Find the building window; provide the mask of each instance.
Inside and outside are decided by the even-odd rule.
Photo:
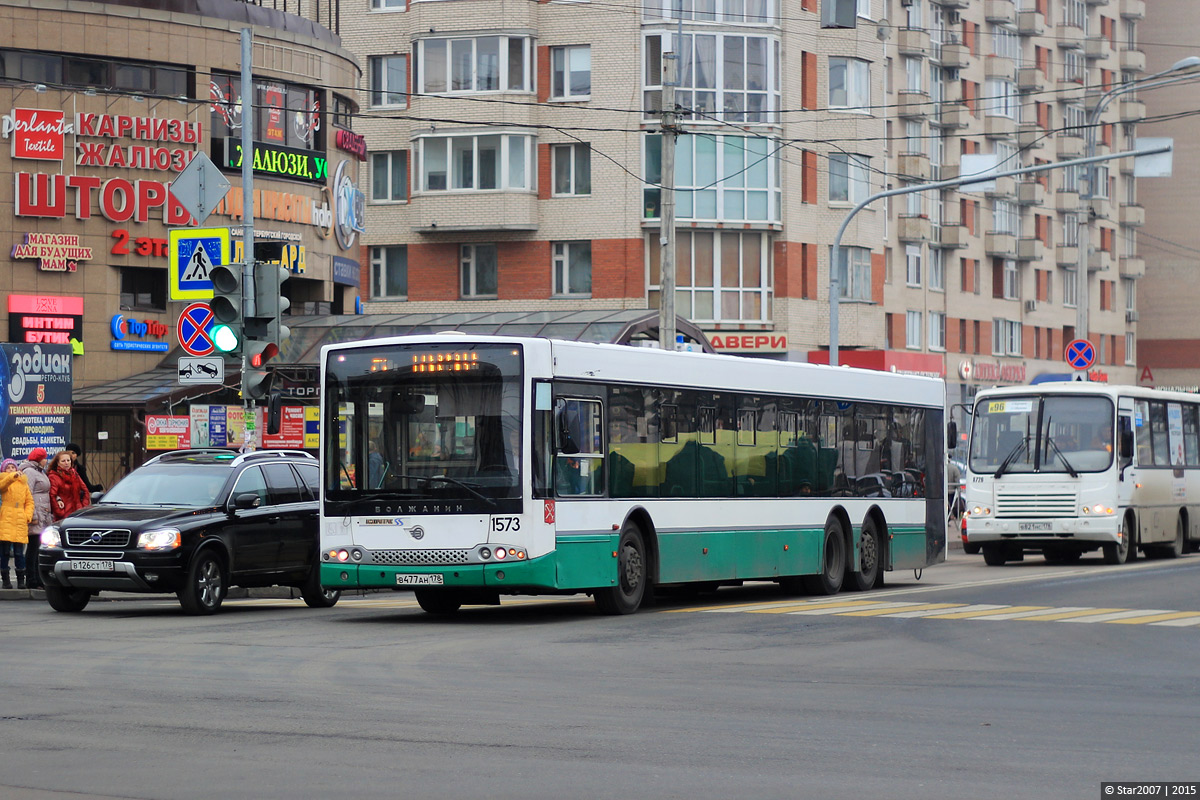
[[[870,104],[870,63],[860,59],[840,57],[829,57],[829,108],[835,108],[867,111]]]
[[[530,136],[511,134],[492,134],[488,135],[444,137],[423,137],[418,141],[421,160],[421,190],[430,192],[445,191],[529,190],[530,186],[529,155],[532,140]]]
[[[555,47],[551,48],[551,99],[585,99],[590,96],[591,80],[591,68],[590,45]]]
[[[371,10],[404,10],[407,6],[408,0],[371,0]]]
[[[370,248],[371,282],[371,298],[407,299],[407,247],[402,245],[394,246],[375,246]]]
[[[497,296],[498,278],[498,262],[496,245],[480,244],[478,245],[462,245],[460,249],[461,291],[462,298],[488,298]]]
[[[677,277],[676,312],[696,322],[711,323],[764,323],[772,320],[772,240],[766,233],[753,231],[715,231],[694,230],[678,232],[676,247]],[[656,232],[647,236],[646,249],[648,257],[650,306],[657,307],[659,302],[661,246]]]
[[[781,192],[779,145],[777,140],[753,137],[699,135],[683,135],[678,138],[676,150],[676,219],[716,221],[755,221],[776,222],[780,220]],[[661,138],[657,133],[645,136],[646,181],[650,184],[644,191],[646,218],[659,217],[660,190],[654,185],[661,183]]]
[[[407,188],[408,184],[406,151],[388,151],[372,153],[372,201],[407,201]]]
[[[370,105],[375,106],[390,106],[405,105],[407,90],[407,55],[394,55],[392,56],[378,56],[369,58],[370,82]]]
[[[1002,79],[987,79],[985,83],[985,114],[991,116],[998,116],[1017,120],[1019,112],[1019,100],[1014,82]]]
[[[1137,284],[1135,279],[1129,278],[1123,278],[1122,283],[1124,288],[1125,300],[1125,311],[1131,312],[1136,310],[1136,288]]]
[[[760,24],[778,24],[777,15],[776,0],[725,0],[721,4],[708,0],[646,0],[643,13],[646,20],[673,20],[680,19],[713,22]]]
[[[906,265],[906,285],[911,286],[920,286],[922,283],[922,260],[921,247],[918,245],[906,245],[905,251]]]
[[[771,123],[777,121],[777,112],[780,107],[780,42],[773,37],[740,35],[731,33],[684,33],[681,38],[679,84],[676,94],[676,103],[686,110],[681,115],[683,119],[714,124],[725,122]],[[646,117],[654,116],[661,110],[663,34],[647,35],[645,45],[644,108]]]
[[[931,350],[944,351],[946,346],[946,314],[943,312],[929,311],[928,329],[929,349]]]
[[[993,207],[993,231],[998,234],[1017,235],[1019,227],[1019,210],[1016,204],[1006,200],[995,199]]]
[[[913,92],[922,92],[923,60],[919,58],[909,57],[903,58],[904,64],[906,80],[904,88],[908,91]]]
[[[829,202],[846,202],[856,204],[862,201],[870,194],[869,157],[856,154],[844,154],[837,153],[829,155]]]
[[[1022,327],[1020,322],[997,318],[993,322],[992,352],[996,355],[1011,355],[1020,356],[1022,344]]]
[[[929,255],[929,288],[932,290],[941,291],[945,291],[945,280],[944,253],[941,249],[935,248],[931,248]]]
[[[332,124],[348,130],[352,130],[354,117],[357,110],[357,106],[352,100],[339,94],[332,94],[331,109]]]
[[[160,269],[125,267],[120,269],[120,310],[125,311],[165,311],[167,307],[167,286],[166,273]]]
[[[921,349],[922,317],[922,312],[918,311],[906,311],[906,348],[911,349]]]
[[[578,241],[574,242],[557,242],[553,244],[553,276],[554,284],[553,291],[555,295],[589,296],[591,292],[592,282],[592,247],[590,241]]]
[[[1078,300],[1078,290],[1077,273],[1075,269],[1064,269],[1062,272],[1062,293],[1063,305],[1066,307],[1076,307]]]
[[[991,27],[992,41],[992,55],[1012,60],[1019,65],[1021,58],[1020,38],[1017,31],[1008,26],[996,24]]]
[[[506,36],[485,36],[476,38],[426,39],[418,41],[418,74],[416,84],[420,92],[435,93],[467,93],[513,91],[531,91],[530,42],[528,37]]]
[[[1018,265],[1016,261],[1011,259],[1005,259],[1002,266],[1003,272],[1003,295],[1004,299],[1020,299],[1020,277]]]
[[[838,264],[839,296],[846,299],[872,301],[871,270],[871,251],[867,248],[841,246],[840,251],[840,259]],[[830,251],[832,260],[832,250],[831,246]]]
[[[1082,137],[1087,124],[1087,113],[1083,106],[1077,105],[1067,105],[1064,109],[1064,122],[1063,135],[1076,136]]]
[[[587,195],[591,193],[590,145],[586,143],[553,145],[551,149],[552,155],[554,183],[553,194],[558,195]]]
[[[1135,335],[1132,331],[1125,333],[1125,365],[1132,365],[1136,364],[1135,344]]]

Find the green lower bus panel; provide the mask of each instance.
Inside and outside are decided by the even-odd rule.
[[[510,586],[514,590],[556,589],[556,560],[552,555],[542,558],[487,565],[445,566],[441,567],[419,566],[321,564],[321,581],[323,586],[330,588],[421,588],[418,584],[398,584],[397,575],[442,575],[442,583],[437,585],[448,587],[492,587],[503,591]]]
[[[927,552],[926,533],[923,527],[918,528],[894,528],[890,529],[891,538],[889,546],[891,569],[920,569],[927,566]]]
[[[821,530],[779,530],[750,532],[738,531],[713,531],[660,534],[660,583],[764,578],[815,573],[820,569]]]
[[[556,543],[557,571],[557,586],[562,589],[587,588],[614,585],[617,573],[616,559],[612,555],[617,548],[619,535],[614,535],[576,536],[559,538]]]

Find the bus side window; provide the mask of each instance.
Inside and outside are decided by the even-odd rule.
[[[1122,414],[1119,418],[1119,435],[1118,439],[1119,451],[1119,460],[1123,463],[1127,463],[1132,461],[1134,452],[1134,441],[1132,421],[1128,415]]]

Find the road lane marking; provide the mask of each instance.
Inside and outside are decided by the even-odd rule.
[[[969,605],[958,611],[942,614],[936,614],[925,617],[925,619],[966,619],[994,613],[1003,613],[1012,608],[1012,606],[985,604],[975,604]]]
[[[962,608],[965,604],[945,603],[936,604],[903,604],[898,607],[891,608],[873,609],[844,612],[838,612],[838,616],[896,616],[908,612],[914,612],[921,613],[927,611],[931,613],[937,610],[943,610],[949,608]]]
[[[1123,610],[1125,609],[1107,608],[1077,608],[1075,609],[1059,610],[1052,613],[1031,615],[1018,618],[1018,621],[1053,621],[1066,620],[1075,618],[1109,613]]]
[[[1062,620],[1066,622],[1093,623],[1116,621],[1127,619],[1136,618],[1142,616],[1168,613],[1163,610],[1126,610],[1107,614],[1092,615]]]

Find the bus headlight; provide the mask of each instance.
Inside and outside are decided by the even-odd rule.
[[[977,505],[971,508],[969,512],[969,516],[975,517],[986,516],[991,516],[991,508]]]
[[[1112,515],[1114,511],[1113,507],[1107,506],[1103,504],[1096,504],[1090,507],[1084,506],[1082,509],[1083,514],[1108,515]]]

